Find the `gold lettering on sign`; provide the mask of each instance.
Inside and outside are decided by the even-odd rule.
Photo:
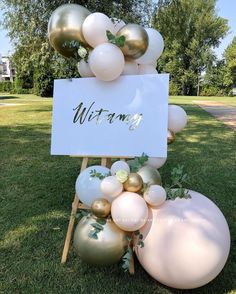
[[[95,102],[92,102],[89,106],[89,107],[84,106],[83,102],[82,102],[76,107],[72,109],[75,113],[73,119],[73,123],[78,123],[80,124],[89,123],[94,121],[97,125],[107,121],[110,125],[117,121],[123,122],[129,126],[129,130],[132,131],[136,129],[140,124],[143,118],[143,114],[124,114],[122,113],[118,114],[102,108],[98,109],[95,109]]]

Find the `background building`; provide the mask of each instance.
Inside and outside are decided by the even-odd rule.
[[[15,69],[11,64],[10,57],[8,56],[2,56],[0,53],[0,82],[4,81],[8,81],[6,80],[13,82],[15,77],[16,71],[15,73]]]

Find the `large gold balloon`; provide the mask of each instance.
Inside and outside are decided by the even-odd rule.
[[[77,49],[78,49],[78,43],[87,44],[82,33],[82,25],[85,19],[90,13],[87,9],[80,5],[74,4],[66,4],[57,8],[53,13],[50,18],[48,25],[48,35],[50,43],[54,49],[62,55],[66,57],[74,57]]]
[[[111,206],[110,202],[106,199],[102,198],[98,198],[92,203],[91,210],[94,215],[101,218],[104,218],[108,216],[111,210]]]
[[[142,178],[143,182],[150,185],[160,185],[161,183],[161,177],[159,172],[154,168],[150,166],[144,166],[137,172]]]
[[[167,138],[167,142],[168,144],[172,144],[175,140],[175,135],[173,131],[169,130],[168,129]]]
[[[82,260],[86,261],[88,263],[96,265],[108,265],[113,264],[119,261],[125,252],[128,245],[128,242],[126,237],[126,233],[116,226],[114,222],[108,218],[106,224],[102,226],[104,229],[97,234],[98,239],[94,239],[88,236],[90,231],[93,230],[92,224],[96,222],[96,216],[87,216],[82,218],[78,224],[74,233],[74,246],[75,250]]]
[[[148,40],[148,35],[145,29],[140,26],[141,25],[133,24],[128,24],[124,26],[117,32],[117,36],[124,36],[125,38],[125,42],[124,46],[120,48],[125,56],[128,58],[132,59],[136,59],[140,57],[146,52],[148,45],[149,41]]]
[[[130,173],[128,178],[127,181],[124,182],[123,186],[125,191],[134,192],[138,192],[143,186],[143,181],[140,175],[136,173]]]

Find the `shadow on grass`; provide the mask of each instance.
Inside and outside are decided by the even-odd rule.
[[[199,289],[184,291],[171,289],[160,284],[148,275],[136,261],[136,272],[134,277],[124,274],[118,266],[99,268],[84,264],[70,251],[68,263],[64,266],[60,266],[60,258],[67,228],[71,205],[74,195],[74,184],[80,168],[81,159],[63,156],[50,156],[50,132],[51,126],[47,124],[34,124],[31,125],[5,126],[1,128],[1,139],[2,185],[2,190],[0,198],[0,230],[2,239],[0,256],[1,260],[0,270],[4,273],[3,293],[56,293],[115,293],[215,293],[227,293],[235,288],[234,276],[235,260],[235,253],[231,252],[229,260],[221,274],[211,283]],[[233,132],[225,127],[199,108],[188,105],[183,105],[188,113],[190,120],[188,127],[181,133],[177,135],[176,142],[169,146],[168,160],[165,166],[160,169],[164,182],[169,182],[171,169],[178,164],[183,164],[191,177],[188,188],[201,192],[216,202],[225,215],[229,223],[233,240],[235,240],[235,217],[231,207],[235,202],[234,196],[235,188],[235,171],[232,163],[235,159],[235,137]],[[37,111],[45,111],[43,106]],[[103,138],[109,142],[109,138]]]
[[[0,100],[14,99],[19,99],[19,97],[17,96],[13,96],[9,95],[5,96],[4,95],[0,95]]]

